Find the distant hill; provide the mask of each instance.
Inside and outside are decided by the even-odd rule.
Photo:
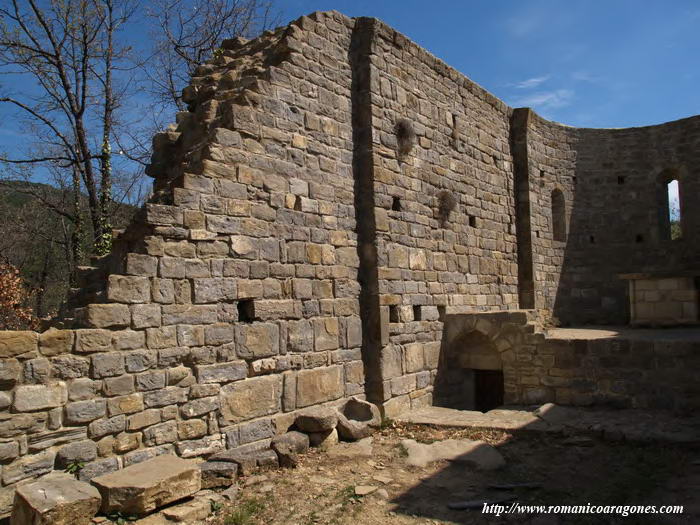
[[[35,290],[33,307],[39,316],[45,316],[56,311],[65,296],[69,283],[69,244],[73,230],[72,222],[61,215],[60,210],[72,210],[72,192],[46,184],[21,181],[0,181],[0,259],[6,260],[20,269],[22,276],[30,287]],[[128,224],[137,208],[129,205],[119,204],[115,206],[114,228],[123,228]],[[83,244],[85,256],[81,264],[85,264],[88,258],[91,232],[87,232],[88,237]],[[87,208],[87,196],[81,196],[83,208]],[[85,224],[89,228],[89,218],[86,213]]]

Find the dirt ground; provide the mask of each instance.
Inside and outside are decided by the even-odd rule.
[[[547,435],[532,432],[515,435],[500,431],[483,431],[472,429],[450,429],[394,423],[374,435],[372,456],[334,457],[314,449],[302,457],[298,468],[264,472],[239,480],[240,490],[237,502],[220,508],[208,521],[217,525],[260,525],[264,524],[295,525],[359,525],[441,523],[476,524],[480,523],[577,524],[611,523],[640,524],[673,524],[700,523],[700,452],[686,447],[605,442],[591,437]],[[405,437],[426,443],[451,438],[481,439],[497,447],[506,460],[506,467],[495,471],[480,472],[464,464],[440,461],[421,468],[407,466],[401,442]],[[684,505],[684,513],[679,516],[620,516],[514,514],[497,516],[482,514],[481,508],[469,510],[450,510],[449,503],[479,500],[506,499],[524,504],[549,505]],[[497,491],[492,484],[536,483],[536,487]],[[377,487],[372,493],[362,496],[355,494],[358,486]]]

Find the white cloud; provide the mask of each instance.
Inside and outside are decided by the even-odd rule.
[[[546,75],[538,77],[534,77],[520,82],[515,84],[515,87],[519,89],[528,89],[535,88],[549,79],[551,75]]]
[[[567,89],[559,89],[551,91],[544,91],[538,92],[522,97],[516,98],[513,102],[513,107],[531,107],[542,110],[556,109],[570,105],[574,97],[574,91]]]

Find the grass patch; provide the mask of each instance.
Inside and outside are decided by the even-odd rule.
[[[261,500],[257,499],[242,500],[238,505],[237,508],[227,515],[224,520],[224,525],[253,525],[256,515],[263,511],[265,507]]]

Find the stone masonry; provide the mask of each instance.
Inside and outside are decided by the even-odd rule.
[[[15,488],[78,461],[85,464],[78,477],[83,481],[167,453],[200,458],[228,449],[268,448],[273,437],[287,431],[299,410],[316,405],[338,405],[357,395],[379,406],[385,418],[432,402],[451,351],[464,334],[442,329],[447,321],[467,334],[478,330],[499,354],[497,361],[483,349],[456,360],[469,367],[502,366],[506,401],[587,404],[620,385],[612,375],[600,384],[585,380],[607,366],[593,346],[550,340],[540,330],[542,321],[553,316],[570,323],[629,321],[627,284],[619,274],[665,272],[669,277],[700,275],[700,207],[687,205],[698,192],[700,118],[629,130],[579,130],[543,120],[527,108],[511,108],[380,21],[328,12],[309,15],[251,41],[227,40],[212,61],[199,67],[182,96],[189,109],[177,115],[177,123],[153,139],[153,161],[146,172],[154,179],[154,195],[132,224],[115,239],[113,252],[81,270],[81,286],[70,295],[53,327],[43,332],[0,332],[0,516],[9,512]],[[671,171],[681,183],[683,238],[666,240],[659,194]],[[628,383],[625,403],[636,403],[647,384]]]

